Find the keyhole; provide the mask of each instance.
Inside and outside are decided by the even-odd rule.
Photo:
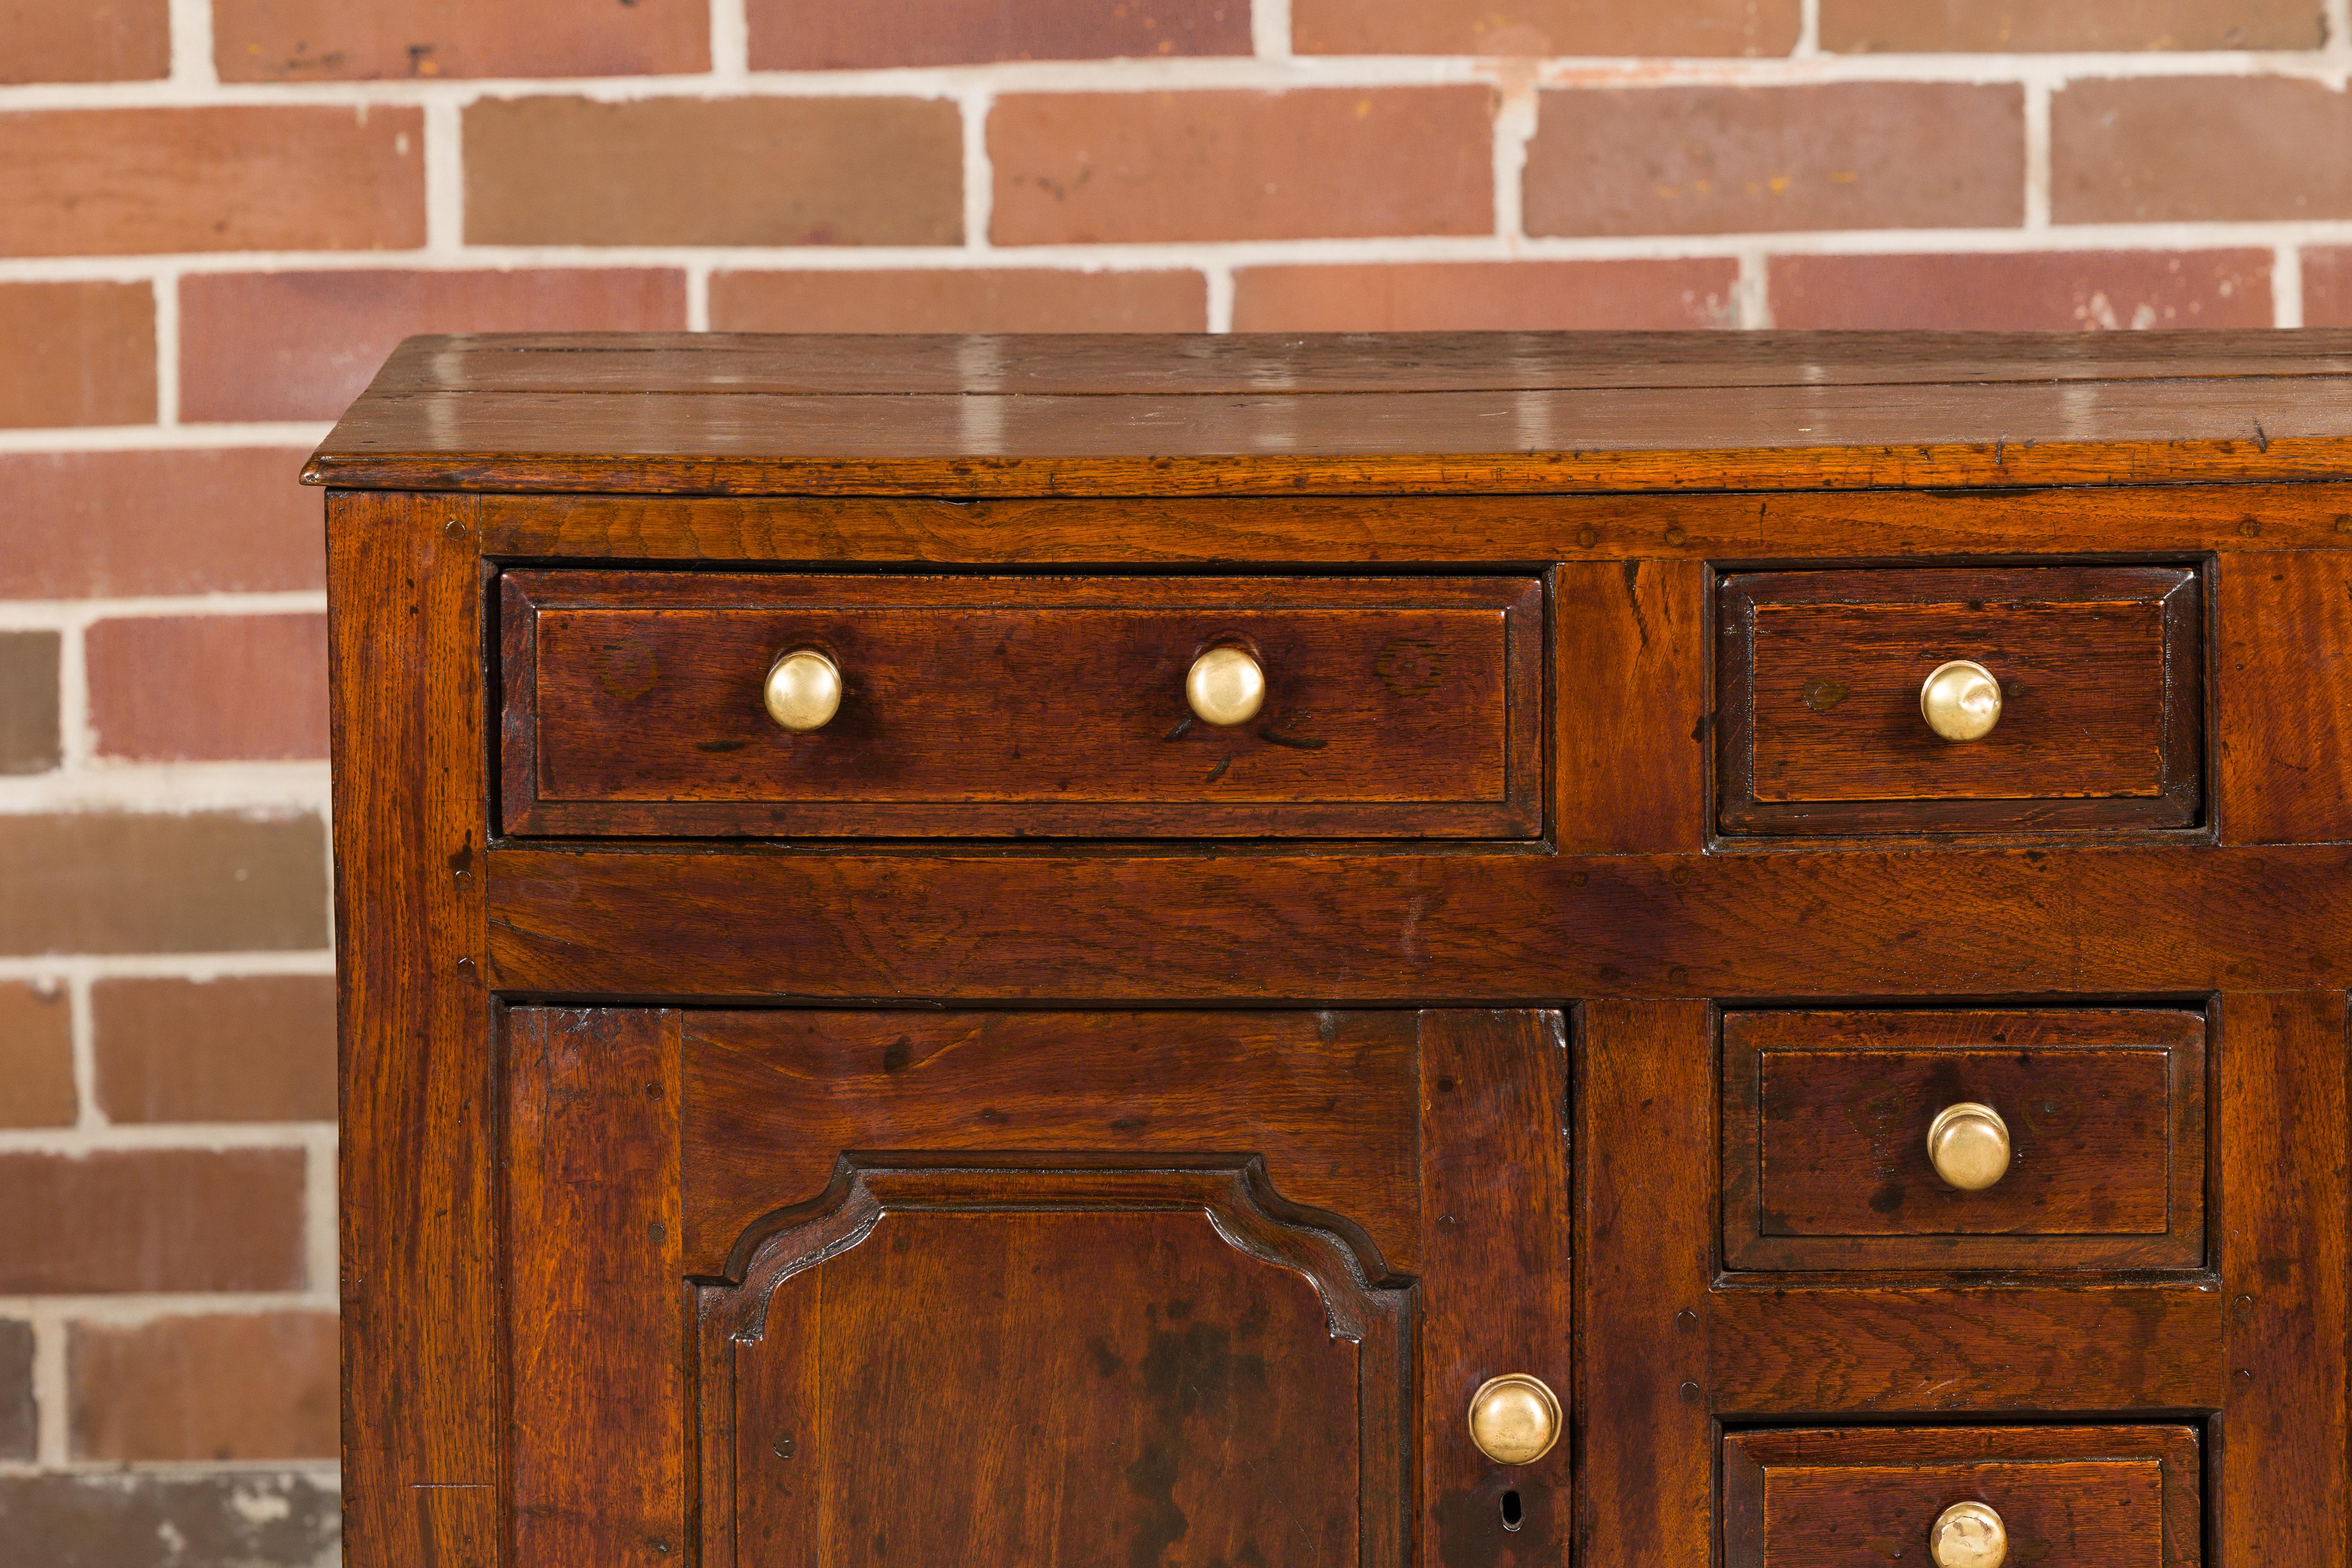
[[[1517,1531],[1522,1528],[1523,1515],[1520,1495],[1515,1489],[1503,1493],[1501,1503],[1501,1517],[1504,1529],[1507,1531]]]

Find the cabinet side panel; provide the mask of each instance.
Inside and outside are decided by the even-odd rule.
[[[1711,1562],[1715,1428],[1708,1404],[1708,1303],[1715,1215],[1714,1057],[1707,1005],[1697,1001],[1642,1003],[1588,1003],[1580,1016],[1577,1121],[1579,1417],[1577,1549],[1584,1568],[1653,1568],[1656,1564],[1703,1565]]]
[[[445,496],[332,494],[328,502],[341,1112],[340,1251],[343,1382],[343,1551],[350,1568],[490,1564],[497,1560],[500,1414],[493,1161],[496,1069],[482,972],[484,813],[479,572],[469,502]]]
[[[2223,1317],[2226,1376],[2218,1506],[2221,1557],[2231,1563],[2341,1563],[2347,1561],[2347,1007],[2343,993],[2225,994],[2218,1030],[2221,1269],[2228,1305]]]
[[[2218,825],[2224,843],[2340,841],[2352,836],[2352,552],[2311,552],[2221,556],[2216,563]]]

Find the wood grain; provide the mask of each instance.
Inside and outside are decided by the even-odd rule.
[[[520,1568],[564,1568],[584,1562],[682,1559],[687,1546],[687,1313],[680,1253],[678,1021],[674,1012],[520,1008],[507,1015],[506,1174],[511,1394],[512,1561]]]
[[[2217,565],[2217,782],[2221,834],[2226,842],[2246,843],[2352,838],[2352,556],[2281,552],[2231,558]]]
[[[2039,568],[1974,571],[1932,570],[1744,573],[1724,577],[1717,590],[1720,814],[1726,831],[1783,833],[2193,826],[2200,818],[2203,789],[2202,611],[2196,570],[2167,567]],[[1919,688],[1931,670],[1950,658],[1973,658],[2000,679],[2005,701],[1998,727],[1979,740],[1956,744],[1934,734],[1919,712]]]
[[[798,577],[585,573],[509,572],[502,580],[504,826],[519,834],[1528,837],[1542,825],[1542,588],[1533,579]],[[1223,641],[1246,646],[1266,671],[1266,704],[1254,721],[1227,728],[1199,722],[1185,704],[1185,677],[1195,657]],[[761,691],[771,663],[798,647],[823,649],[843,670],[842,710],[819,731],[793,735],[768,718]]]
[[[2212,1282],[2200,1280],[2170,1285],[2106,1284],[1882,1287],[1814,1286],[1724,1289],[1715,1292],[1709,1337],[1714,1408],[1724,1416],[1795,1418],[1832,1416],[2142,1412],[2202,1413],[2221,1404],[2220,1294]]]
[[[1420,1273],[1423,1240],[1415,1115],[1416,1024],[1412,1013],[948,1013],[694,1010],[684,1016],[685,1269],[697,1275],[739,1274],[763,1215],[823,1200],[846,1150],[980,1153],[1029,1152],[1146,1161],[1156,1156],[1217,1152],[1260,1157],[1271,1185],[1288,1202],[1327,1213],[1364,1237],[1389,1271]]]
[[[824,999],[949,998],[1008,1002],[1423,1002],[1434,995],[1507,1003],[1579,995],[1720,998],[2182,996],[2227,986],[2299,985],[2352,973],[2352,851],[2341,847],[1821,851],[1649,857],[1551,857],[1530,854],[1086,854],[940,849],[898,853],[579,849],[506,846],[490,854],[492,978],[517,994]],[[745,918],[761,910],[792,910],[789,923]]]
[[[2352,1331],[2352,1303],[2347,1302],[2347,1232],[2352,1230],[2352,1195],[2347,1195],[2347,1001],[2341,993],[2307,994],[2225,994],[2220,1000],[2217,1053],[2221,1268],[2228,1306],[2223,1319],[2226,1378],[2218,1506],[2221,1533],[2231,1552],[2276,1562],[2336,1563],[2348,1556],[2347,1342]]]
[[[393,495],[335,497],[329,508],[328,544],[341,1118],[339,1247],[342,1349],[343,1552],[354,1568],[494,1563],[503,1528],[503,1347],[499,1331],[493,1142],[484,1130],[499,1085],[482,968],[484,806],[480,618],[484,584],[467,500]]]
[[[1697,850],[1706,835],[1709,713],[1706,571],[1697,562],[1625,562],[1562,564],[1553,574],[1555,775],[1554,842],[1562,852],[1611,854]]]
[[[2197,1431],[2188,1426],[1827,1429],[1733,1433],[1725,1439],[1726,1568],[1875,1568],[1914,1553],[1925,1561],[1930,1527],[1945,1507],[1964,1500],[1995,1508],[2008,1532],[2009,1561],[2135,1568],[2200,1562],[2200,1454]]]
[[[1466,1418],[1474,1394],[1488,1379],[1509,1372],[1534,1374],[1567,1404],[1573,1400],[1571,1225],[1567,1038],[1559,1013],[1430,1011],[1420,1014],[1420,1194],[1428,1262],[1421,1283],[1421,1563],[1494,1568],[1563,1562],[1572,1526],[1573,1436],[1527,1466],[1506,1466],[1488,1460],[1471,1440]]]
[[[1723,1232],[1726,1267],[1739,1269],[2199,1268],[2205,1264],[2205,1058],[2202,1018],[2187,1011],[2086,1010],[2076,1012],[1728,1013],[1723,1020]],[[1988,1104],[2003,1116],[2013,1144],[2010,1169],[1992,1188],[1961,1193],[1937,1178],[1925,1146],[1929,1123],[1943,1107],[1966,1101]]]
[[[1712,1558],[1717,1427],[1710,1415],[1709,1293],[1715,1194],[1709,1120],[1683,1109],[1705,1103],[1714,1074],[1710,1016],[1704,1003],[1594,1001],[1580,1008],[1576,1181],[1578,1236],[1577,1550],[1589,1568],[1649,1568],[1661,1563],[1704,1565]]]

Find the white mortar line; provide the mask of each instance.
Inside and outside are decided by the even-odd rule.
[[[1523,177],[1528,144],[1538,127],[1538,98],[1532,72],[1509,74],[1498,86],[1498,98],[1493,129],[1492,166],[1496,233],[1516,251],[1525,237],[1523,207]]]
[[[0,956],[0,980],[68,983],[74,980],[173,979],[202,982],[264,976],[332,976],[335,956],[330,949],[187,954]]]
[[[1293,28],[1290,0],[1250,0],[1252,44],[1255,56],[1261,60],[1286,60],[1292,58]]]
[[[104,1126],[107,1121],[99,1105],[95,1053],[95,1031],[91,995],[92,976],[85,973],[68,976],[65,983],[69,1009],[69,1035],[72,1069],[77,1102],[76,1129],[85,1133]]]
[[[1769,259],[1761,250],[1750,249],[1738,254],[1738,274],[1734,285],[1735,327],[1752,330],[1769,328],[1772,324],[1769,289]]]
[[[2046,80],[2033,79],[2023,83],[2023,182],[2024,185],[2023,226],[2032,231],[2047,231],[2051,226],[2052,161],[2051,109],[2053,88]]]
[[[2273,326],[2285,330],[2304,326],[2304,303],[2300,247],[2291,245],[2282,245],[2274,249],[2272,265],[2271,286],[2273,302]]]
[[[1204,279],[1206,330],[1218,334],[1234,331],[1234,311],[1235,293],[1234,270],[1229,266],[1211,264],[1201,268]]]
[[[157,269],[153,280],[153,331],[155,353],[156,425],[167,428],[179,424],[180,393],[180,321],[178,277],[175,270],[167,267]]]
[[[465,192],[462,156],[462,106],[457,96],[442,95],[425,103],[422,155],[425,184],[425,249],[434,255],[459,258],[464,244]]]
[[[217,84],[212,0],[167,0],[170,35],[170,86],[175,89],[210,93]]]
[[[226,1152],[261,1150],[313,1151],[322,1139],[331,1147],[335,1124],[291,1122],[233,1122],[229,1123],[115,1123],[58,1129],[19,1128],[0,1130],[0,1154],[54,1154],[79,1158],[97,1153],[168,1151]]]
[[[993,172],[987,137],[988,122],[995,94],[984,88],[963,95],[960,99],[961,142],[962,214],[964,230],[963,247],[968,251],[986,253],[992,249],[991,226],[992,221]]]
[[[0,816],[37,816],[89,812],[144,815],[258,814],[269,816],[323,816],[331,808],[331,790],[327,761],[196,763],[145,763],[103,759],[40,774],[0,779]]]
[[[82,426],[0,430],[0,453],[60,454],[72,452],[234,448],[272,447],[305,449],[317,446],[331,427],[329,424],[281,424]]]
[[[30,775],[0,781],[0,789],[36,785],[57,773],[87,768],[95,755],[95,741],[90,723],[84,625],[69,620],[57,626],[59,635],[58,722],[60,740],[59,769],[47,775]],[[0,616],[13,606],[0,604]]]
[[[1797,38],[1789,58],[1807,59],[1820,57],[1822,53],[1820,42],[1820,0],[1800,0],[1800,24]]]
[[[113,618],[219,615],[247,616],[324,612],[327,595],[318,589],[258,592],[226,592],[197,595],[100,597],[63,600],[0,600],[0,629],[45,627],[84,627],[97,621]]]
[[[313,1129],[306,1142],[305,1222],[306,1226],[306,1280],[311,1291],[333,1296],[339,1289],[338,1246],[339,1215],[337,1194],[337,1128],[331,1122]]]
[[[159,1319],[186,1315],[242,1314],[332,1308],[336,1303],[333,1291],[295,1292],[201,1292],[77,1294],[0,1296],[0,1317],[36,1318],[54,1313],[58,1320],[93,1322],[111,1326],[131,1326]]]
[[[48,1474],[114,1479],[128,1476],[167,1480],[178,1479],[266,1481],[300,1479],[331,1496],[340,1494],[340,1475],[335,1459],[302,1459],[272,1460],[134,1461],[83,1460],[47,1467],[0,1460],[0,1478],[25,1478]],[[331,1545],[327,1556],[315,1560],[318,1564],[341,1561]]]
[[[749,35],[746,0],[710,0],[709,42],[712,82],[736,86],[749,76]]]
[[[31,1325],[34,1336],[34,1351],[30,1382],[37,1405],[35,1464],[43,1468],[55,1468],[69,1461],[66,1310],[59,1306],[64,1298],[16,1298],[20,1306],[0,1308],[8,1316],[20,1318]]]
[[[710,331],[709,308],[710,279],[715,269],[710,263],[699,261],[685,268],[685,308],[687,331]]]

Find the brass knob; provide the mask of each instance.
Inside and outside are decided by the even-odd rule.
[[[1265,689],[1264,673],[1256,658],[1241,647],[1223,644],[1203,651],[1192,663],[1185,682],[1185,697],[1193,714],[1204,723],[1219,726],[1240,725],[1255,717],[1263,704]]]
[[[1939,1177],[1955,1189],[1972,1192],[1983,1190],[1996,1184],[2007,1172],[2011,1155],[2011,1140],[2004,1121],[1993,1108],[1979,1102],[1960,1102],[1942,1110],[1932,1121],[1927,1139],[1928,1155]]]
[[[1946,741],[1963,742],[1979,739],[1992,731],[2001,716],[2002,696],[1999,681],[1984,666],[1969,660],[1952,660],[1937,666],[1927,678],[1921,689],[1920,710],[1932,731]]]
[[[2005,1526],[1999,1514],[1990,1506],[1974,1500],[1956,1503],[1942,1510],[1930,1528],[1929,1554],[1937,1568],[1999,1568],[2005,1559],[2008,1545]]]
[[[794,733],[819,730],[836,715],[844,690],[839,668],[831,658],[814,649],[803,647],[786,652],[772,664],[764,684],[764,704],[771,718],[781,727]]]
[[[1554,1447],[1561,1428],[1561,1408],[1556,1394],[1539,1379],[1526,1373],[1508,1373],[1488,1380],[1474,1394],[1469,1411],[1469,1427],[1475,1442],[1484,1455],[1500,1464],[1525,1465],[1540,1458]]]

